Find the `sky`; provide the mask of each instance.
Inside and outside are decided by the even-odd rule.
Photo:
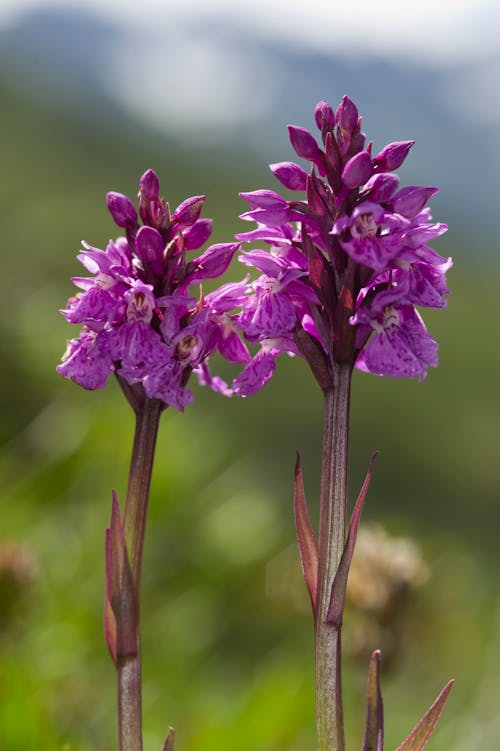
[[[497,135],[500,125],[500,0],[422,0],[413,3],[397,0],[197,0],[0,0],[0,30],[11,28],[14,48],[17,29],[23,30],[23,18],[35,44],[29,48],[30,38],[16,67],[41,86],[51,85],[64,97],[69,92],[78,96],[79,73],[91,73],[93,84],[126,114],[174,138],[189,139],[200,147],[229,146],[259,153],[283,142],[282,128],[288,121],[311,127],[311,111],[318,98],[339,99],[345,93],[358,98],[365,124],[376,143],[411,137],[425,144],[427,159],[413,159],[416,181],[430,164],[437,184],[447,181],[456,188],[456,203],[472,213],[497,191],[500,147]],[[44,10],[40,17],[30,13]]]
[[[234,0],[157,0],[81,0],[0,0],[0,27],[7,25],[27,10],[48,5],[59,8],[87,8],[120,24],[159,30],[164,23],[170,25],[177,16],[183,22],[194,17],[223,18],[242,27],[250,25],[260,34],[328,52],[336,50],[414,57],[422,62],[439,61],[444,64],[463,64],[465,59],[484,58],[498,50],[498,30],[500,26],[500,4],[494,0],[420,0],[417,4],[397,0],[359,0],[353,5],[342,0],[255,0],[239,3]]]
[[[39,9],[83,10],[107,22],[105,26],[118,29],[97,52],[99,83],[119,106],[163,132],[191,134],[207,144],[225,140],[229,131],[249,143],[252,138],[260,145],[259,126],[274,118],[276,107],[285,107],[278,122],[297,116],[294,99],[304,103],[314,94],[302,68],[288,69],[288,56],[270,54],[284,48],[301,53],[314,52],[348,61],[363,62],[369,93],[376,93],[379,83],[381,101],[392,96],[385,79],[377,81],[377,61],[387,62],[404,79],[406,68],[421,70],[426,83],[424,93],[412,89],[416,78],[409,75],[407,90],[393,93],[409,116],[413,107],[439,105],[448,127],[458,121],[490,149],[486,170],[496,169],[500,159],[500,144],[495,135],[500,125],[500,46],[497,35],[500,28],[500,2],[496,0],[419,0],[418,4],[395,0],[358,0],[354,3],[339,0],[162,0],[0,0],[0,30],[21,23],[23,16]],[[85,60],[86,49],[94,49],[90,38],[83,52],[79,46],[72,56],[81,55],[82,66],[93,63],[91,58]],[[330,97],[330,90],[323,84],[318,97]],[[436,126],[428,122],[428,135],[436,134]],[[426,113],[419,112],[421,122],[426,123]],[[362,109],[368,117],[370,101]]]

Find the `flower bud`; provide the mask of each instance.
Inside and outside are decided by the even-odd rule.
[[[175,231],[178,232],[193,225],[199,218],[203,204],[205,200],[205,196],[194,196],[187,199],[180,204],[172,215],[172,223],[175,224]]]
[[[291,162],[281,162],[279,163],[271,164],[270,169],[278,180],[287,188],[291,190],[305,190],[307,177],[307,173],[303,168],[296,164]]]
[[[248,192],[242,192],[238,195],[250,204],[251,209],[278,209],[283,207],[287,207],[287,202],[283,197],[273,191],[265,189]]]
[[[159,180],[156,174],[152,169],[148,169],[141,177],[139,183],[139,192],[143,194],[148,201],[154,201],[158,200],[159,196],[160,185]]]
[[[408,218],[416,216],[424,207],[428,199],[440,190],[434,187],[412,186],[407,186],[398,191],[392,200],[392,207],[394,211]]]
[[[194,250],[199,248],[207,241],[211,234],[212,230],[212,219],[198,219],[192,226],[183,232],[184,240],[184,246],[185,250]]]
[[[116,224],[121,227],[125,227],[128,225],[137,223],[137,214],[136,209],[128,197],[120,193],[114,192],[108,192],[106,198],[107,206]]]
[[[364,184],[371,177],[373,170],[372,160],[365,150],[354,155],[346,164],[342,173],[342,181],[347,188],[354,189]]]
[[[356,130],[358,123],[358,111],[356,106],[352,100],[348,97],[344,96],[341,103],[337,109],[336,116],[337,122],[340,129],[346,131],[351,134]]]
[[[367,195],[372,202],[382,203],[388,201],[395,192],[399,184],[399,179],[396,175],[388,173],[377,173],[370,178],[363,187],[362,190],[363,195]]]
[[[311,161],[315,161],[322,157],[322,153],[315,139],[307,129],[301,127],[288,125],[288,127],[291,144],[293,148],[299,156]]]
[[[414,145],[415,141],[402,141],[388,144],[381,152],[374,157],[374,162],[377,168],[381,172],[385,172],[394,170],[400,167],[404,161],[411,147]]]
[[[142,226],[139,230],[135,239],[136,248],[139,256],[145,265],[149,266],[156,275],[161,275],[163,268],[163,256],[165,244],[160,232],[153,228],[148,226]]]
[[[314,115],[317,126],[321,131],[333,130],[335,123],[335,115],[330,105],[325,101],[321,100],[316,106]]]

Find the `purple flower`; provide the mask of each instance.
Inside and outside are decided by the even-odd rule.
[[[99,336],[94,332],[84,329],[78,338],[69,341],[61,363],[56,369],[61,375],[74,381],[85,388],[91,390],[104,388],[110,374],[115,369],[108,349],[105,336]]]
[[[228,396],[232,391],[216,376],[209,376],[208,359],[218,350],[229,362],[246,363],[250,356],[235,327],[236,312],[232,313],[247,293],[246,284],[227,285],[198,300],[188,292],[191,285],[219,277],[227,268],[240,243],[213,244],[194,259],[188,255],[207,240],[211,232],[211,220],[199,218],[205,196],[188,197],[174,212],[160,194],[158,177],[149,169],[140,180],[137,212],[129,198],[113,191],[107,195],[107,205],[117,225],[125,229],[126,236],[112,242],[103,250],[86,245],[78,258],[91,276],[73,278],[80,291],[62,312],[70,323],[84,324],[79,338],[71,340],[58,372],[88,389],[104,388],[111,371],[131,385],[140,383],[147,397],[158,399],[180,410],[193,400],[193,393],[185,387],[191,373],[195,370],[201,382]]]
[[[373,330],[373,334],[358,356],[355,364],[358,369],[378,375],[387,375],[393,377],[417,377],[421,382],[425,377],[429,366],[436,367],[438,363],[437,353],[438,345],[426,329],[421,317],[411,304],[387,307],[369,322]]]
[[[264,387],[272,377],[275,371],[276,363],[276,359],[281,353],[286,353],[292,356],[298,353],[292,337],[279,337],[260,340],[260,348],[258,352],[240,374],[234,380],[232,385],[234,393],[240,396],[245,397],[256,393]]]
[[[435,187],[411,186],[400,188],[397,175],[391,173],[405,161],[414,141],[392,142],[372,157],[371,145],[361,131],[361,121],[355,104],[345,96],[335,111],[325,102],[318,102],[314,118],[320,133],[320,140],[303,127],[289,126],[290,141],[296,153],[310,163],[309,171],[289,161],[271,165],[271,170],[285,187],[294,191],[305,190],[305,200],[287,200],[270,189],[240,194],[251,206],[241,218],[257,222],[257,229],[237,236],[240,241],[265,243],[267,249],[255,249],[240,255],[240,261],[261,273],[248,288],[237,322],[250,342],[260,344],[260,349],[233,384],[234,392],[243,395],[256,392],[273,375],[276,356],[268,341],[280,342],[279,350],[303,355],[323,389],[332,387],[334,363],[344,363],[378,375],[424,378],[428,368],[437,366],[437,345],[413,306],[445,308],[447,294],[446,273],[453,263],[438,254],[427,244],[445,231],[447,226],[433,221],[426,203],[437,191]]]

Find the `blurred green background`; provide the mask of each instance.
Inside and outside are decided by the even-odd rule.
[[[2,421],[0,536],[0,751],[104,751],[115,747],[115,675],[102,635],[103,544],[113,486],[123,498],[134,420],[114,382],[103,392],[88,393],[56,376],[54,369],[73,330],[57,312],[73,291],[68,277],[82,273],[75,257],[81,238],[102,248],[116,230],[105,208],[104,195],[109,188],[134,196],[141,172],[153,166],[172,205],[196,193],[207,193],[206,215],[215,219],[214,241],[225,241],[240,229],[238,191],[272,185],[265,158],[239,158],[228,146],[210,150],[158,134],[134,118],[83,118],[75,105],[62,107],[36,89],[18,85],[10,73],[1,82],[2,315],[0,322]],[[170,409],[161,422],[144,566],[143,617],[145,749],[160,749],[168,725],[175,725],[180,751],[307,750],[314,744],[311,619],[295,553],[291,501],[295,449],[302,451],[307,494],[315,516],[321,436],[321,397],[304,362],[282,358],[275,379],[259,396],[246,400],[228,400],[196,387],[196,403],[182,415]],[[440,253],[457,257],[448,281],[453,292],[447,311],[424,314],[440,345],[440,366],[421,384],[355,374],[352,404],[351,498],[356,496],[372,449],[381,449],[364,522],[380,522],[389,533],[416,541],[430,574],[382,625],[389,648],[383,674],[387,749],[396,747],[450,676],[458,679],[436,736],[427,747],[434,751],[494,751],[499,748],[500,637],[498,436],[500,427],[499,364],[496,321],[500,319],[500,268],[492,256],[493,240],[484,234],[473,248],[462,240],[459,212],[448,236],[435,245]],[[369,627],[361,648],[351,650],[345,661],[346,720],[349,749],[361,747],[367,658],[371,648]],[[359,622],[354,606],[346,618],[346,633]]]

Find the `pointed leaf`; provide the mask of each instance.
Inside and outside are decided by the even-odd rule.
[[[110,583],[111,577],[110,573],[111,567],[111,533],[108,527],[105,537],[105,556],[106,578],[105,594],[104,617],[104,629],[106,642],[111,656],[116,666],[117,664],[117,649],[116,622],[111,603],[111,587]]]
[[[380,686],[380,667],[381,653],[379,649],[373,652],[370,662],[368,677],[367,696],[367,710],[365,730],[362,751],[383,751],[384,728],[383,715],[383,704]]]
[[[421,751],[426,744],[436,725],[443,710],[454,681],[450,680],[443,689],[429,709],[408,736],[395,751]]]
[[[361,516],[365,500],[369,487],[373,471],[373,467],[378,451],[375,451],[371,456],[368,469],[361,489],[351,517],[349,531],[339,565],[333,582],[329,608],[327,618],[327,622],[338,626],[341,622],[344,608],[348,575],[351,562],[354,551]]]
[[[298,451],[295,469],[294,494],[294,511],[296,530],[302,569],[307,588],[309,593],[314,614],[316,614],[316,608],[318,577],[318,547],[315,535],[309,518],[303,484],[300,456]]]
[[[168,733],[165,740],[163,745],[161,751],[174,751],[174,740],[175,732],[173,727],[169,727]]]
[[[315,378],[322,390],[326,390],[332,386],[332,377],[329,363],[322,347],[317,338],[309,334],[303,327],[299,327],[294,336],[294,340],[298,348],[308,363]]]
[[[105,614],[105,632],[110,652],[115,662],[122,656],[137,654],[137,632],[138,624],[136,600],[131,569],[127,552],[125,538],[117,494],[113,490],[112,508],[110,526],[106,533],[106,591]]]

